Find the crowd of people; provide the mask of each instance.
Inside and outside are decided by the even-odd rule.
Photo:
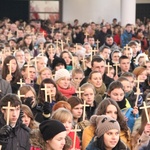
[[[27,22],[20,20],[13,22],[8,18],[4,18],[0,23],[0,120],[0,146],[2,150],[92,150],[146,150],[150,149],[150,93],[150,63],[149,56],[150,23],[149,19],[142,21],[137,18],[135,26],[129,23],[123,28],[119,23],[115,17],[111,23],[105,22],[103,19],[101,23],[90,22],[80,25],[79,20],[75,19],[73,24],[57,21],[53,24],[48,20],[31,20]]]

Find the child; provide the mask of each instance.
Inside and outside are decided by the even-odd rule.
[[[134,107],[134,110],[131,106],[129,102],[125,97],[125,95],[124,88],[121,82],[117,81],[113,81],[109,86],[108,88],[108,92],[107,92],[109,97],[113,99],[113,100],[117,102],[122,112],[125,116],[126,117],[128,126],[130,129],[132,131],[135,121],[136,120],[134,119],[139,117],[138,112],[138,108],[136,107]],[[129,82],[128,83],[129,85]]]
[[[75,132],[71,131],[72,127],[73,116],[72,115],[70,111],[64,108],[60,108],[55,111],[53,113],[51,117],[53,119],[60,121],[65,126],[67,133],[67,134],[72,140],[72,146],[73,148],[74,136]],[[75,148],[80,149],[80,141],[78,136],[76,136],[76,143]]]
[[[72,74],[72,76],[71,85],[74,86],[76,90],[78,89],[81,82],[84,77],[84,73],[82,69],[76,68],[77,69],[73,69]]]

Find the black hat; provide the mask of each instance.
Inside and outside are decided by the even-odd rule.
[[[52,64],[52,70],[54,70],[54,68],[60,64],[63,64],[65,67],[66,69],[66,63],[64,59],[59,57],[55,57]]]
[[[51,139],[56,135],[64,131],[66,131],[66,129],[62,123],[56,120],[46,120],[42,122],[39,126],[40,131],[43,137],[43,138],[45,141]]]

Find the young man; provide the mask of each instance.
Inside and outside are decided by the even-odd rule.
[[[105,60],[106,63],[109,62],[110,55],[111,51],[109,47],[105,46],[101,47],[101,48],[99,52],[101,58]]]
[[[29,136],[29,130],[23,123],[22,125],[21,116],[21,112],[20,114],[21,106],[21,101],[20,101],[18,96],[14,94],[7,94],[6,96],[1,99],[0,104],[1,113],[0,114],[0,144],[4,150],[28,150],[30,149]],[[9,109],[3,108],[8,106],[8,102],[10,102],[11,110],[10,108],[9,119],[9,125],[6,125],[7,118],[7,114],[8,110]]]

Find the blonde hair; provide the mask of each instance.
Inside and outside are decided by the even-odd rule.
[[[90,88],[93,90],[94,94],[96,93],[94,86],[90,83],[86,83],[81,86],[81,91],[85,91],[85,89]]]
[[[71,112],[67,109],[63,108],[60,108],[58,109],[52,113],[52,114],[51,118],[54,119],[55,119],[63,123],[69,120],[69,119],[73,120],[73,116]]]
[[[39,71],[39,75],[37,79],[37,82],[36,82],[39,86],[41,84],[42,80],[41,76],[42,72],[45,72],[43,71],[48,70],[50,72],[51,76],[52,79],[52,71],[47,67],[45,67],[43,68]]]

